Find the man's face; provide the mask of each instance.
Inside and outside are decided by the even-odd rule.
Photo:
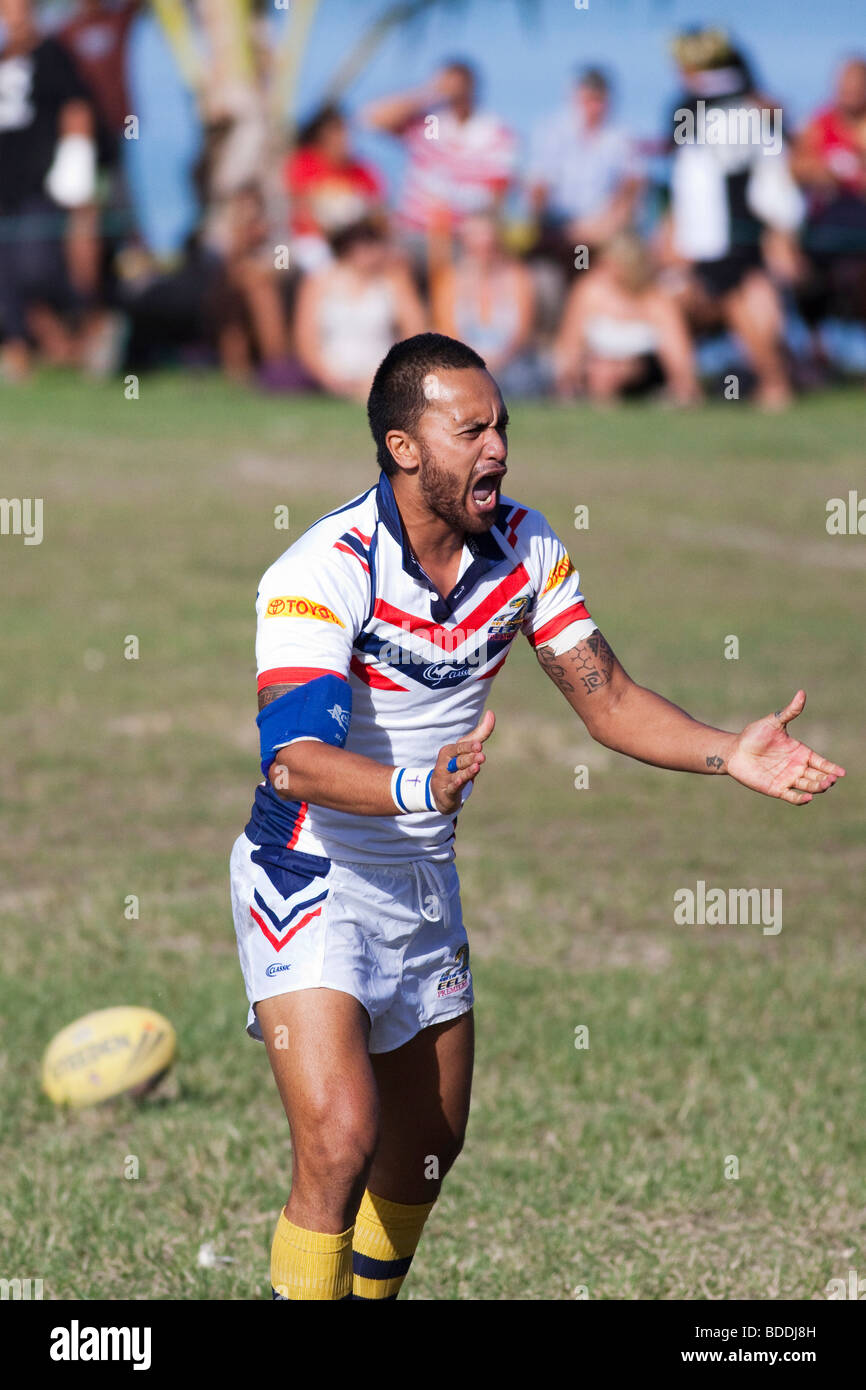
[[[473,110],[475,102],[474,82],[470,74],[459,68],[444,68],[439,75],[439,84],[441,92],[450,106],[458,113],[467,113]]]
[[[488,372],[479,368],[442,370],[431,374],[424,388],[430,402],[420,419],[415,436],[420,455],[418,481],[421,497],[430,510],[455,528],[471,534],[483,534],[493,526],[499,504],[502,479],[506,471],[508,415],[498,386]]]
[[[607,113],[608,103],[607,92],[592,84],[582,84],[577,87],[577,98],[578,106],[587,127],[594,128],[603,122]]]

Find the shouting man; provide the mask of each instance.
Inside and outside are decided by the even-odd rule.
[[[367,409],[380,471],[378,484],[315,523],[264,575],[258,595],[257,654],[262,770],[250,821],[234,846],[231,865],[233,909],[249,1005],[248,1032],[264,1041],[292,1132],[293,1187],[274,1234],[270,1266],[273,1297],[287,1300],[396,1299],[444,1176],[460,1151],[468,1116],[473,1055],[473,986],[453,855],[456,817],[482,767],[495,716],[484,708],[491,683],[519,632],[528,639],[542,665],[597,742],[663,768],[732,777],[750,789],[802,806],[845,772],[788,735],[787,726],[804,708],[805,693],[736,734],[709,727],[629,678],[587,611],[577,571],[543,515],[501,495],[507,455],[507,413],[496,383],[475,351],[441,334],[421,334],[394,345],[377,369]]]

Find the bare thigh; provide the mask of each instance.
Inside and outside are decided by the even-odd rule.
[[[305,1229],[338,1234],[352,1225],[365,1186],[379,1133],[379,1109],[376,1080],[368,1051],[370,1020],[361,1003],[348,993],[324,988],[310,988],[260,1001],[255,1006],[274,1076],[290,1126],[293,1153],[291,1194],[286,1209],[289,1220]]]
[[[474,1023],[472,1010],[456,1018],[424,1029],[403,1046],[391,1052],[372,1055],[371,1061],[379,1096],[380,1118],[378,1142],[368,1180],[371,1192],[397,1203],[414,1204],[435,1200],[443,1178],[461,1150],[468,1119],[474,1055]]]

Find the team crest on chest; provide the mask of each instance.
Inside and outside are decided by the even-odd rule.
[[[508,606],[508,611],[499,615],[491,624],[488,633],[488,641],[496,642],[510,640],[519,630],[526,615],[526,610],[530,602],[530,596],[526,595],[511,600]]]

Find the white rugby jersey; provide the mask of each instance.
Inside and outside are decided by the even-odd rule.
[[[536,647],[568,631],[576,644],[596,629],[583,601],[578,575],[561,541],[541,514],[503,497],[492,530],[466,539],[456,586],[442,598],[409,550],[389,477],[382,473],[378,485],[315,523],[264,574],[257,597],[257,665],[259,690],[273,684],[302,683],[329,672],[351,687],[351,714],[345,748],[388,766],[432,766],[442,745],[466,736],[480,720],[494,674],[500,670],[519,631]],[[256,797],[260,815],[272,796],[280,805],[280,841],[289,850],[341,860],[384,863],[414,858],[452,859],[456,817],[433,812],[372,818],[277,798],[268,784]],[[341,720],[346,712],[335,703],[332,717]]]

